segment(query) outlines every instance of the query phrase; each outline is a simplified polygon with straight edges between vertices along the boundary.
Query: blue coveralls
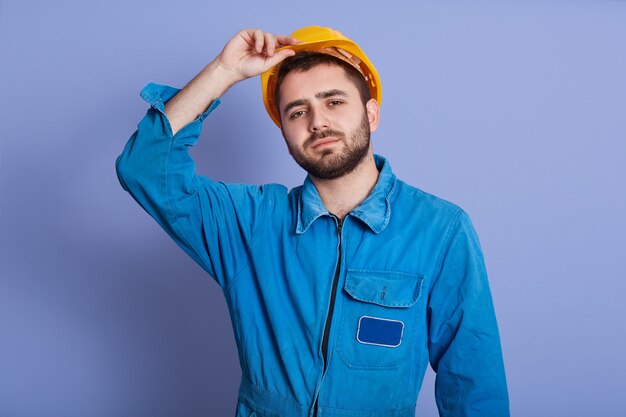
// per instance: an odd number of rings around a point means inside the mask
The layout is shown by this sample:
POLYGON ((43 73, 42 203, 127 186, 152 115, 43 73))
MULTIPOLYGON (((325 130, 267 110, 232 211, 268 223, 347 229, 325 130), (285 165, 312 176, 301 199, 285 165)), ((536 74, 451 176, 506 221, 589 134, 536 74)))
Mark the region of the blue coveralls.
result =
POLYGON ((436 399, 441 417, 481 416, 508 417, 508 396, 497 325, 479 240, 466 213, 457 206, 397 180, 385 158, 375 156, 380 178, 368 197, 341 221, 327 211, 310 178, 289 192, 283 185, 224 184, 196 174, 188 151, 198 140, 204 118, 219 104, 219 98, 207 110, 173 136, 163 104, 180 90, 150 82, 140 94, 151 106, 115 164, 121 184, 187 254, 213 276, 222 289, 230 311, 242 372, 236 417, 365 417, 412 417, 428 361, 436 372, 436 399))

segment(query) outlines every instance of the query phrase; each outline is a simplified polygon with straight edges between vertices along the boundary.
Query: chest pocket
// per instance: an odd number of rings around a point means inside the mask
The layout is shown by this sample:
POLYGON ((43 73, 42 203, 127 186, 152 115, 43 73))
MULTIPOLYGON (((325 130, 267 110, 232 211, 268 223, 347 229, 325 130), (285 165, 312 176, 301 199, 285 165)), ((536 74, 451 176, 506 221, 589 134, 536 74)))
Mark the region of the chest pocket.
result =
POLYGON ((424 277, 419 275, 388 271, 352 270, 348 269, 344 286, 344 302, 342 307, 340 327, 335 351, 348 367, 358 369, 395 369, 409 359, 409 355, 415 352, 415 336, 418 331, 417 326, 424 321, 419 319, 420 311, 419 307, 424 277))

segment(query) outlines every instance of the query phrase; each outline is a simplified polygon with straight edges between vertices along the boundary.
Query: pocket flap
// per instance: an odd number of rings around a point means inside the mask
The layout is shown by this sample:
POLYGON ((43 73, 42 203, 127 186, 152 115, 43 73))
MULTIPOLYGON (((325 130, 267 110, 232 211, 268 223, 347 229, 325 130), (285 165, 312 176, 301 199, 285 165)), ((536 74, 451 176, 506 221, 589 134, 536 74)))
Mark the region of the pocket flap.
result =
POLYGON ((424 277, 419 275, 390 271, 348 270, 344 287, 345 291, 357 300, 376 304, 387 307, 411 307, 419 299, 421 292, 424 277))

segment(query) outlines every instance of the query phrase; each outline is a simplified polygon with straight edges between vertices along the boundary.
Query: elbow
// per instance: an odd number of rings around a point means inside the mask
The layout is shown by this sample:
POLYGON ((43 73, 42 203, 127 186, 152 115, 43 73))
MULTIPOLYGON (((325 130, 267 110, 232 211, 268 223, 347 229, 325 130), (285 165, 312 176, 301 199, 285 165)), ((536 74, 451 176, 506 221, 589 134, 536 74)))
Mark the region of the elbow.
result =
POLYGON ((116 159, 115 168, 118 180, 124 190, 129 191, 133 184, 139 184, 141 177, 141 164, 139 164, 125 151, 116 159))
POLYGON ((123 189, 128 191, 128 187, 126 185, 126 180, 129 171, 127 167, 128 167, 127 163, 125 162, 122 154, 122 155, 118 156, 115 163, 116 174, 119 182, 123 189))

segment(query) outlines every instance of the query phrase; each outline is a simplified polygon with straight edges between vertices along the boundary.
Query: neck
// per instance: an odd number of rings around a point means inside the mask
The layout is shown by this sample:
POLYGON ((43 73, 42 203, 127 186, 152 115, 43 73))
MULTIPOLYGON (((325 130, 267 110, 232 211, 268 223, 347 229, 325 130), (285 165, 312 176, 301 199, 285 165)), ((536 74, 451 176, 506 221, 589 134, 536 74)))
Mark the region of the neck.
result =
POLYGON ((361 203, 369 194, 374 187, 378 179, 379 172, 374 161, 373 153, 370 149, 370 151, 360 164, 351 172, 339 178, 328 180, 318 178, 311 176, 311 179, 315 186, 325 206, 329 212, 342 219, 353 209, 361 203))

